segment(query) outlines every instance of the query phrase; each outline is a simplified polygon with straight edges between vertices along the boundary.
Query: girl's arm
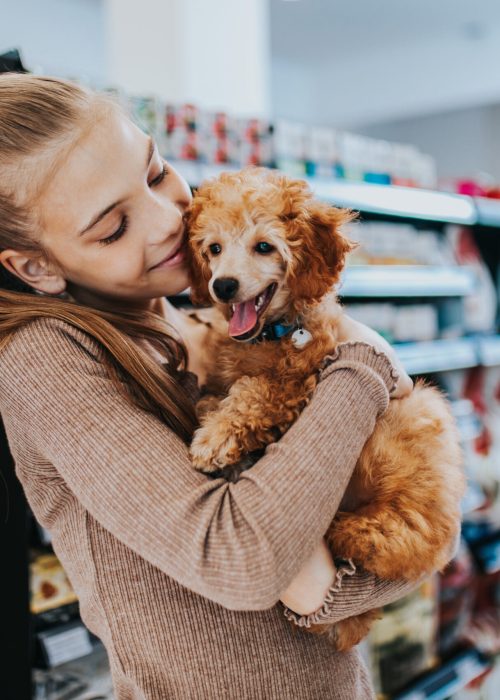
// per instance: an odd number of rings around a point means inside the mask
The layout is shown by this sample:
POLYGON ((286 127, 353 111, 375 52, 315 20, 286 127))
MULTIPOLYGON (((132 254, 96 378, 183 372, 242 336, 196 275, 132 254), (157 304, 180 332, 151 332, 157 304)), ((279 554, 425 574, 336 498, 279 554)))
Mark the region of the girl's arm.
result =
POLYGON ((302 627, 308 627, 312 624, 331 624, 362 613, 372 609, 381 607, 402 597, 416 588, 420 582, 397 580, 383 580, 370 573, 357 569, 351 561, 343 562, 337 569, 327 542, 323 538, 312 555, 280 599, 284 605, 284 615, 296 625, 302 627))
MULTIPOLYGON (((323 537, 318 546, 314 549, 313 553, 286 590, 282 593, 280 600, 289 608, 301 615, 307 615, 322 607, 325 597, 330 593, 330 588, 338 579, 334 562, 330 551, 323 537)), ((363 342, 371 344, 379 351, 385 352, 398 372, 399 378, 396 388, 391 394, 391 398, 400 398, 410 393, 413 387, 413 382, 406 373, 393 348, 377 333, 367 326, 352 319, 343 313, 337 321, 338 338, 342 342, 363 342)), ((400 587, 399 582, 395 589, 396 595, 400 587)))
POLYGON ((57 531, 57 518, 62 509, 81 507, 121 542, 185 587, 233 610, 261 610, 273 607, 306 562, 333 519, 364 444, 372 432, 377 418, 385 409, 396 380, 388 358, 366 345, 340 345, 304 412, 279 442, 269 445, 264 456, 235 483, 210 478, 191 468, 186 445, 156 417, 132 404, 114 386, 102 361, 102 348, 85 333, 62 321, 41 318, 18 331, 0 355, 0 408, 18 473, 36 516, 47 529, 57 531), (44 488, 53 490, 61 500, 59 506, 41 514, 37 494, 44 488))
POLYGON ((311 557, 305 564, 280 598, 284 605, 300 615, 307 615, 317 610, 322 604, 332 584, 335 580, 337 571, 329 548, 324 538, 321 538, 320 544, 315 548, 311 557))

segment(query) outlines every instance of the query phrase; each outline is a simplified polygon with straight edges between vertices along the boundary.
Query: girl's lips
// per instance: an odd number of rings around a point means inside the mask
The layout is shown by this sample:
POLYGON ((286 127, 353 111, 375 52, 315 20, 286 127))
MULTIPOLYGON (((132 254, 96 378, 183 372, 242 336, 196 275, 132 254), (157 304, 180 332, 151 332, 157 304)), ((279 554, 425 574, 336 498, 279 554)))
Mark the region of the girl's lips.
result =
POLYGON ((155 269, 166 268, 175 266, 179 264, 184 260, 185 256, 184 246, 183 245, 184 241, 183 240, 174 253, 169 257, 165 259, 160 263, 152 268, 150 269, 155 269))

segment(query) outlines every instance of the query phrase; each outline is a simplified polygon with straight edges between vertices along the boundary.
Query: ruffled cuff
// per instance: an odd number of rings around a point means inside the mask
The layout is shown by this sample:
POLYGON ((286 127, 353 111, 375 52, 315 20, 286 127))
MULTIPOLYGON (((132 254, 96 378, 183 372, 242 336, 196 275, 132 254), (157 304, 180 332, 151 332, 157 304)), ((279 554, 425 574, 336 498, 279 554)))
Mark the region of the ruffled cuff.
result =
POLYGON ((283 612, 286 618, 291 621, 297 626, 309 628, 312 624, 318 624, 330 622, 332 617, 332 611, 335 601, 335 596, 341 589, 344 575, 351 576, 356 572, 356 567, 351 559, 347 560, 343 559, 335 559, 336 572, 334 580, 327 592, 320 608, 314 612, 307 615, 301 616, 285 606, 283 612))
POLYGON ((333 353, 326 356, 323 360, 319 377, 320 381, 337 368, 350 365, 356 363, 362 363, 373 370, 380 375, 386 385, 390 394, 395 390, 399 375, 386 354, 382 351, 376 350, 373 346, 363 342, 346 342, 338 345, 333 353), (331 365, 335 362, 335 366, 331 365))

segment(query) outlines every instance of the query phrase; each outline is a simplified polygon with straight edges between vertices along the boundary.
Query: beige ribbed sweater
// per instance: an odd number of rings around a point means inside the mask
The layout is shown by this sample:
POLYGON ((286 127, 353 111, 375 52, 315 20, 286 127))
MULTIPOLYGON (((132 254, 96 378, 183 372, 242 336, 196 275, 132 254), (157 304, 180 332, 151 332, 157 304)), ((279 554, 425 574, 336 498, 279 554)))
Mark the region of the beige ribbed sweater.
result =
POLYGON ((373 697, 370 680, 357 650, 337 654, 327 641, 302 629, 312 621, 335 621, 390 602, 412 589, 412 584, 384 581, 349 567, 341 569, 318 612, 304 618, 294 614, 278 600, 322 538, 338 507, 362 446, 372 431, 376 416, 385 410, 394 378, 387 358, 362 344, 342 345, 333 363, 325 370, 312 401, 281 441, 268 447, 265 456, 234 483, 208 477, 191 468, 186 447, 158 418, 130 404, 114 387, 102 362, 102 350, 89 336, 60 321, 43 318, 18 331, 0 357, 0 407, 19 478, 35 516, 52 534, 54 547, 79 597, 82 619, 107 647, 117 700, 207 700, 314 699, 363 700, 373 697))

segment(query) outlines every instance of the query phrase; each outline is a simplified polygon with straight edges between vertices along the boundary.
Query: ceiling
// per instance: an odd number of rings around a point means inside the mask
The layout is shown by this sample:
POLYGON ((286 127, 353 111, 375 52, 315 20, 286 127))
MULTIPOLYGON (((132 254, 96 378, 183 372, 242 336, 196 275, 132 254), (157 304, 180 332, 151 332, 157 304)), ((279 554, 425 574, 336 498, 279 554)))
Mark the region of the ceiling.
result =
POLYGON ((326 57, 335 58, 383 48, 389 44, 393 46, 437 40, 443 35, 458 36, 473 42, 478 42, 488 34, 493 25, 500 25, 500 0, 396 0, 269 0, 271 9, 272 55, 282 59, 289 58, 314 61, 326 57))

